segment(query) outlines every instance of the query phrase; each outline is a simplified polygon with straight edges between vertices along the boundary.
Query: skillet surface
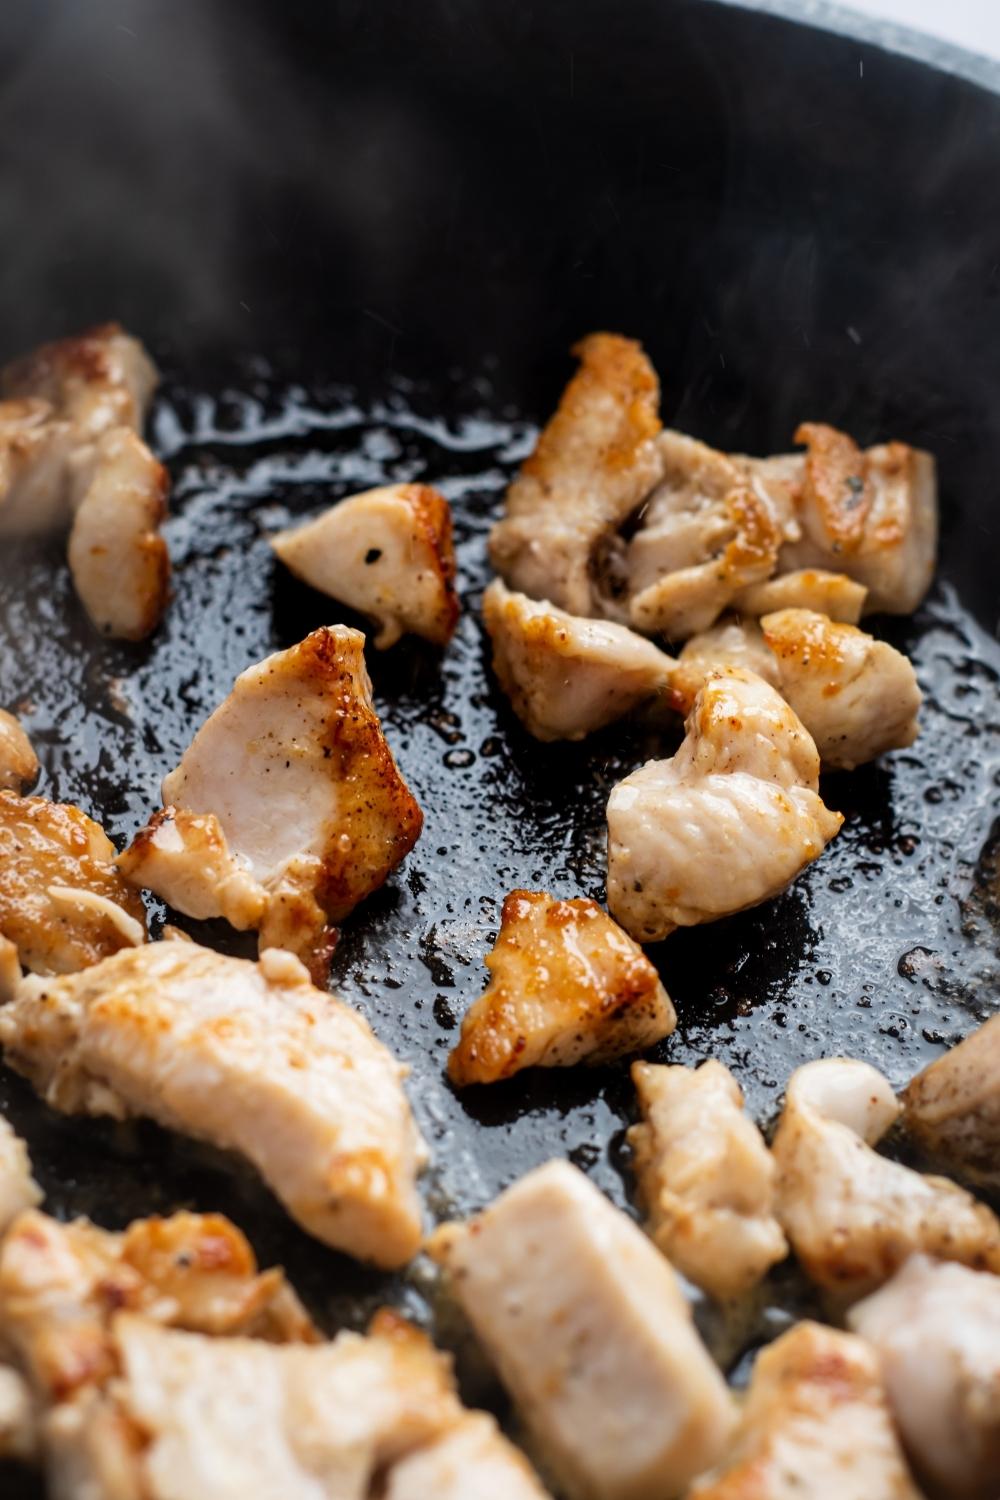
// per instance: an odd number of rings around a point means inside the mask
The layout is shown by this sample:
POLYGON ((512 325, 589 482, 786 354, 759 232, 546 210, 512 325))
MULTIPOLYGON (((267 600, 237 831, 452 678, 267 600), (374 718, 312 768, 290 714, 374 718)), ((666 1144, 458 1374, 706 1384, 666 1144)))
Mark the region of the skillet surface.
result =
MULTIPOLYGON (((626 1203, 627 1068, 540 1074, 456 1098, 441 1075, 460 1014, 480 989, 503 895, 517 884, 601 897, 605 799, 616 778, 680 738, 624 725, 578 747, 539 747, 522 732, 492 685, 476 615, 488 523, 568 371, 561 352, 580 331, 604 324, 641 335, 665 376, 665 418, 725 447, 779 450, 806 415, 842 423, 863 441, 900 436, 938 452, 945 510, 941 584, 915 620, 876 625, 914 657, 928 699, 918 745, 823 788, 848 819, 842 834, 790 893, 757 911, 675 937, 655 952, 682 1023, 656 1057, 729 1062, 762 1122, 773 1113, 790 1069, 814 1055, 847 1052, 882 1066, 895 1084, 997 1007, 1000 739, 995 497, 1000 255, 979 224, 997 157, 1000 102, 966 84, 866 47, 862 80, 856 43, 708 4, 562 6, 503 20, 442 0, 415 21, 402 6, 300 8, 280 22, 263 6, 177 8, 96 6, 85 20, 61 4, 31 33, 9 22, 0 137, 18 144, 6 174, 12 250, 0 268, 5 354, 111 314, 144 336, 166 371, 150 434, 172 471, 176 596, 161 632, 139 649, 96 641, 74 600, 58 543, 6 548, 0 562, 0 705, 21 707, 44 764, 40 793, 82 804, 123 840, 158 800, 158 782, 241 668, 340 612, 275 569, 265 534, 355 489, 398 477, 439 482, 455 506, 465 616, 445 658, 412 642, 368 659, 389 740, 428 817, 420 844, 393 881, 345 925, 332 982, 414 1068, 409 1092, 436 1157, 425 1191, 432 1216, 470 1212, 539 1160, 569 1153, 617 1202, 626 1203)), ((282 1260, 325 1326, 358 1325, 387 1296, 455 1336, 422 1269, 394 1282, 360 1269, 300 1235, 248 1173, 150 1127, 58 1120, 0 1071, 0 1106, 27 1137, 52 1210, 113 1224, 182 1205, 223 1209, 250 1233, 264 1262, 282 1260)), ((786 1270, 739 1329, 709 1327, 723 1361, 742 1379, 747 1348, 772 1333, 803 1294, 786 1270)), ((185 924, 200 938, 243 952, 232 933, 185 924)))

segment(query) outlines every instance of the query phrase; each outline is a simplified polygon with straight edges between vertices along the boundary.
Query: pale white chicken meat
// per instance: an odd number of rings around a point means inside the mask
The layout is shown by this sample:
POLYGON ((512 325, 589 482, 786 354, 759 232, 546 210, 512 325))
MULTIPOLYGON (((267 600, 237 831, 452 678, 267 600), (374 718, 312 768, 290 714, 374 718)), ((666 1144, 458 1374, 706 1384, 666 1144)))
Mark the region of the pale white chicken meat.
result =
POLYGON ((616 534, 661 478, 663 462, 656 440, 660 431, 658 378, 638 342, 610 333, 594 333, 573 347, 581 366, 564 390, 558 409, 540 435, 534 451, 507 492, 505 517, 492 530, 489 553, 494 567, 509 586, 534 598, 549 600, 576 616, 599 615, 607 612, 593 564, 600 543, 616 534))
POLYGON ((779 558, 779 572, 823 567, 840 571, 867 587, 866 612, 911 613, 920 603, 930 585, 936 561, 938 524, 936 467, 931 455, 896 441, 862 451, 848 435, 824 424, 802 423, 794 440, 807 446, 805 454, 744 461, 758 489, 767 495, 777 511, 791 511, 799 534, 786 540, 779 558))
POLYGON ((116 850, 99 825, 74 806, 0 790, 0 935, 14 945, 21 965, 40 974, 68 973, 146 940, 145 913, 141 899, 115 869, 116 850))
POLYGON ((392 1468, 386 1482, 384 1500, 548 1500, 548 1493, 524 1456, 503 1435, 492 1418, 482 1412, 469 1415, 434 1441, 405 1458, 392 1468))
POLYGON ((39 770, 39 762, 27 734, 17 718, 12 714, 0 709, 0 789, 19 793, 36 780, 39 770))
POLYGON ((697 633, 686 642, 679 656, 672 681, 674 701, 680 711, 687 713, 711 672, 733 667, 751 672, 781 692, 780 665, 766 642, 757 619, 726 615, 707 630, 697 633))
POLYGON ((666 430, 658 440, 664 475, 645 503, 638 530, 625 547, 622 564, 627 582, 627 619, 635 629, 680 640, 709 627, 743 590, 768 578, 774 571, 783 537, 778 516, 764 496, 755 489, 740 466, 723 454, 681 433, 666 430))
POLYGON ((879 1155, 872 1148, 899 1116, 900 1107, 887 1080, 871 1065, 843 1057, 807 1063, 792 1074, 772 1150, 778 1169, 778 1216, 800 1263, 811 1278, 825 1288, 854 1299, 879 1286, 916 1250, 1000 1273, 1000 1220, 985 1206, 948 1180, 924 1175, 879 1155))
POLYGON ((402 1086, 402 1069, 360 1016, 337 998, 313 988, 302 965, 291 954, 268 950, 257 964, 223 956, 187 942, 160 942, 122 953, 74 976, 54 980, 26 979, 0 1013, 0 1038, 9 1064, 28 1077, 51 1106, 67 1113, 138 1115, 241 1154, 252 1163, 299 1224, 324 1242, 385 1267, 402 1266, 417 1250, 422 1232, 415 1178, 424 1153, 402 1086))
POLYGON ((766 580, 749 586, 734 597, 731 608, 740 615, 758 617, 784 609, 809 609, 828 616, 831 620, 857 625, 862 615, 867 595, 866 587, 842 573, 810 568, 777 574, 766 580))
POLYGON ((624 716, 641 704, 668 697, 675 662, 652 643, 620 624, 574 616, 546 601, 533 601, 523 594, 509 591, 500 579, 488 586, 483 599, 483 619, 492 644, 492 667, 515 712, 531 734, 541 741, 578 740, 624 716))
POLYGON ((430 1253, 444 1264, 454 1293, 517 1404, 550 1468, 570 1500, 656 1500, 680 1494, 691 1479, 721 1457, 733 1426, 733 1404, 723 1380, 694 1329, 690 1309, 668 1263, 633 1222, 612 1206, 576 1168, 558 1160, 528 1173, 468 1224, 442 1226, 430 1240, 430 1253))
POLYGON ((971 1180, 994 1186, 1000 1185, 1000 1016, 994 1016, 943 1056, 932 1063, 912 1080, 903 1094, 905 1127, 931 1155, 971 1180))
POLYGON ((627 1132, 640 1196, 652 1240, 687 1278, 719 1299, 734 1298, 750 1290, 772 1265, 786 1257, 789 1248, 775 1216, 776 1167, 759 1130, 744 1112, 742 1093, 728 1068, 711 1058, 697 1068, 634 1063, 630 1074, 636 1088, 642 1120, 627 1132))
POLYGON ((458 618, 459 604, 454 584, 456 569, 451 511, 445 498, 433 487, 421 484, 398 484, 374 489, 345 498, 306 525, 276 533, 270 542, 281 561, 307 584, 375 621, 378 629, 373 642, 378 650, 393 646, 404 634, 413 633, 443 647, 451 638, 458 618))
POLYGON ((886 1285, 850 1310, 849 1321, 853 1330, 872 1344, 879 1356, 889 1401, 898 1427, 916 1469, 928 1492, 945 1500, 995 1500, 1000 1490, 1000 1277, 917 1255, 911 1257, 886 1285))
POLYGON ((56 1407, 46 1428, 50 1482, 58 1494, 106 1497, 110 1474, 123 1485, 110 1494, 153 1500, 368 1500, 385 1469, 461 1421, 462 1409, 453 1389, 448 1363, 418 1331, 391 1315, 378 1317, 369 1336, 345 1332, 318 1346, 275 1345, 238 1337, 217 1338, 165 1328, 144 1317, 121 1312, 111 1324, 119 1375, 109 1386, 56 1407))
POLYGON ((819 758, 814 743, 792 710, 768 684, 752 673, 734 668, 710 675, 686 718, 686 738, 673 759, 649 762, 614 787, 608 803, 608 908, 626 930, 641 943, 660 940, 677 927, 706 922, 757 904, 779 893, 819 854, 841 826, 842 816, 827 809, 818 793, 819 758))
POLYGON ((119 1311, 139 1313, 158 1322, 217 1336, 239 1334, 277 1342, 315 1342, 319 1336, 280 1268, 259 1272, 252 1249, 237 1227, 221 1215, 180 1212, 165 1218, 136 1219, 123 1233, 111 1233, 82 1218, 64 1224, 38 1211, 22 1212, 0 1244, 0 1326, 4 1346, 44 1403, 67 1400, 85 1385, 101 1382, 116 1372, 116 1354, 110 1326, 119 1311))
POLYGON ((42 1193, 33 1177, 27 1147, 7 1120, 0 1114, 0 1242, 18 1215, 41 1201, 42 1193))
POLYGON ((694 1483, 689 1500, 922 1500, 899 1447, 874 1352, 859 1338, 808 1321, 798 1324, 758 1354, 733 1451, 720 1470, 694 1483))
POLYGON ((674 1030, 677 1016, 656 970, 640 949, 595 902, 587 899, 560 900, 544 892, 517 890, 505 897, 498 940, 485 961, 492 977, 488 988, 464 1016, 460 1040, 449 1056, 448 1075, 456 1086, 497 1081, 531 1066, 570 1066, 580 1062, 596 1064, 651 1046, 674 1030))
POLYGON ((35 1405, 29 1385, 16 1370, 0 1363, 0 1461, 9 1459, 27 1462, 35 1458, 37 1447, 37 1425, 35 1405))
POLYGON ((158 376, 141 345, 111 323, 83 335, 48 345, 3 370, 0 382, 5 399, 0 400, 0 535, 36 534, 47 530, 70 528, 69 563, 77 591, 94 624, 104 633, 124 639, 141 639, 152 631, 164 610, 169 590, 169 556, 159 528, 166 512, 167 475, 138 435, 158 376))
POLYGON ((393 758, 372 703, 361 633, 340 626, 319 628, 299 644, 265 659, 240 675, 231 693, 200 728, 177 768, 163 780, 165 812, 138 834, 119 862, 129 881, 149 888, 191 917, 224 916, 239 927, 258 927, 262 946, 286 947, 319 969, 330 942, 329 925, 338 923, 381 884, 411 849, 421 831, 422 815, 393 758))

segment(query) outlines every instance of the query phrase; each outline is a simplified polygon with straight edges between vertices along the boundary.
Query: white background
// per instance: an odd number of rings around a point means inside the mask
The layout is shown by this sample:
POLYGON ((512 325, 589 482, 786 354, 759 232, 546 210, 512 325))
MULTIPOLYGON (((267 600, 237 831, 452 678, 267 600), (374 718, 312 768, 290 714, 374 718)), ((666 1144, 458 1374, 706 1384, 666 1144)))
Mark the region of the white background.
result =
POLYGON ((1000 0, 847 0, 847 8, 870 16, 930 33, 972 51, 1000 58, 1000 0))

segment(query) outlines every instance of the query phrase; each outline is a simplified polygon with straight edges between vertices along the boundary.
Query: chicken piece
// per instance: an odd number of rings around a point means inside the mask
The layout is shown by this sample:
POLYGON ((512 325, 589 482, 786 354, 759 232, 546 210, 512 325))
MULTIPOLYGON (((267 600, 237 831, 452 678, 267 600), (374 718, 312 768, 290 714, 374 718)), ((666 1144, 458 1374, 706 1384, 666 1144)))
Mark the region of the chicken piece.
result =
POLYGON ((27 1147, 4 1117, 0 1114, 0 1241, 18 1215, 39 1202, 43 1196, 33 1177, 27 1147))
POLYGON ((112 954, 145 941, 145 912, 141 899, 115 869, 116 850, 99 825, 74 806, 0 790, 0 934, 14 944, 22 965, 40 974, 65 973, 82 968, 112 954))
POLYGON ((445 498, 430 485, 399 484, 373 489, 344 499, 307 524, 275 534, 270 541, 280 560, 302 581, 377 622, 378 630, 373 642, 378 650, 392 646, 406 633, 416 634, 442 647, 448 643, 458 622, 459 604, 454 585, 456 572, 451 511, 445 498))
POLYGON ((709 627, 743 590, 768 578, 774 570, 783 538, 779 518, 765 496, 754 489, 742 468, 722 453, 680 433, 665 431, 657 442, 665 473, 643 509, 641 525, 625 549, 624 568, 627 578, 629 623, 639 630, 680 640, 709 627))
POLYGON ((157 531, 166 514, 167 472, 133 431, 118 427, 101 437, 96 446, 93 476, 75 512, 68 545, 68 556, 75 587, 94 625, 105 635, 135 641, 149 636, 163 614, 169 591, 170 564, 166 544, 157 531))
POLYGON ((1000 1222, 988 1208, 945 1179, 923 1175, 870 1150, 897 1118, 901 1109, 886 1079, 869 1064, 840 1057, 810 1063, 796 1070, 788 1083, 784 1108, 771 1149, 778 1168, 778 1217, 806 1274, 826 1289, 856 1298, 883 1283, 914 1250, 1000 1273, 1000 1222))
POLYGON ((162 783, 166 811, 139 832, 119 866, 134 884, 147 886, 187 916, 225 916, 239 927, 259 927, 262 947, 284 946, 310 962, 331 946, 327 925, 338 923, 381 884, 416 843, 423 816, 393 759, 371 701, 371 684, 363 661, 364 636, 344 626, 319 628, 297 645, 242 672, 230 694, 201 727, 178 766, 162 783))
POLYGON ((675 662, 654 645, 621 625, 573 616, 546 601, 535 602, 523 594, 509 592, 501 580, 494 580, 483 596, 483 618, 492 643, 492 668, 519 718, 531 734, 541 741, 579 740, 668 691, 675 662))
POLYGON ((0 933, 0 1005, 4 1004, 13 997, 23 977, 16 946, 0 933))
POLYGON ((573 1166, 557 1160, 527 1174, 467 1225, 445 1225, 430 1239, 429 1252, 445 1265, 455 1294, 571 1500, 655 1500, 679 1494, 691 1479, 720 1457, 732 1428, 733 1408, 726 1386, 694 1329, 689 1307, 669 1265, 640 1231, 573 1166))
POLYGON ((903 1122, 910 1133, 926 1151, 949 1168, 972 1181, 993 1187, 1000 1186, 1000 1016, 996 1015, 912 1079, 902 1096, 904 1108, 903 1122))
POLYGON ((15 1369, 0 1364, 0 1462, 7 1460, 29 1462, 35 1459, 37 1452, 37 1426, 35 1405, 28 1385, 15 1369))
POLYGON ((387 1479, 384 1500, 547 1500, 547 1494, 525 1458, 503 1435, 492 1418, 481 1412, 465 1418, 435 1441, 404 1459, 391 1470, 387 1479))
POLYGON ((121 1375, 105 1392, 94 1391, 56 1408, 47 1426, 50 1483, 58 1494, 153 1500, 226 1500, 251 1495, 256 1500, 369 1500, 376 1479, 387 1467, 457 1423, 463 1411, 452 1389, 447 1360, 417 1331, 397 1319, 378 1319, 369 1337, 347 1332, 317 1347, 273 1346, 242 1338, 215 1338, 164 1328, 143 1317, 122 1312, 113 1321, 112 1332, 121 1375))
POLYGON ((787 609, 761 619, 764 640, 777 659, 780 677, 780 691, 814 738, 824 766, 829 769, 852 769, 892 749, 910 746, 918 735, 917 715, 922 697, 912 664, 902 653, 851 625, 831 622, 826 616, 802 609, 787 609))
POLYGON ((835 1500, 922 1500, 908 1472, 897 1441, 874 1353, 858 1338, 808 1321, 797 1324, 758 1355, 734 1448, 721 1470, 694 1483, 689 1500, 835 1500))
POLYGON ((587 899, 560 900, 546 893, 517 890, 505 897, 498 941, 485 961, 492 977, 489 987, 464 1016, 460 1040, 449 1056, 448 1073, 455 1086, 498 1081, 531 1066, 566 1067, 581 1062, 597 1064, 649 1047, 675 1030, 676 1013, 652 963, 595 902, 587 899))
POLYGON ((776 1168, 758 1128, 744 1113, 742 1092, 726 1066, 710 1059, 696 1069, 636 1062, 631 1071, 643 1120, 628 1131, 640 1196, 648 1216, 651 1238, 686 1277, 719 1299, 734 1298, 750 1290, 771 1266, 788 1255, 788 1244, 774 1215, 776 1168))
POLYGON ((849 436, 823 424, 805 423, 796 432, 795 441, 806 445, 806 454, 744 461, 759 490, 765 492, 779 511, 790 503, 799 526, 800 537, 786 541, 779 558, 780 572, 816 567, 840 570, 867 587, 866 612, 911 613, 923 599, 933 577, 937 545, 937 480, 933 457, 896 441, 861 451, 849 436))
POLYGON ((918 1255, 911 1257, 884 1287, 854 1307, 849 1316, 851 1328, 872 1344, 878 1353, 892 1413, 919 1475, 944 1500, 996 1500, 1000 1483, 1000 1279, 918 1255))
POLYGON ((27 979, 0 1013, 0 1038, 9 1064, 29 1078, 50 1105, 64 1112, 149 1117, 161 1124, 240 1153, 255 1166, 295 1220, 322 1241, 388 1268, 405 1264, 419 1247, 421 1228, 415 1177, 424 1150, 401 1085, 402 1069, 359 1016, 337 998, 314 989, 303 966, 289 954, 268 950, 257 964, 217 954, 190 942, 160 942, 120 954, 76 976, 49 981, 27 979))
POLYGON ((122 1233, 110 1233, 81 1218, 64 1225, 38 1211, 22 1212, 0 1245, 0 1322, 5 1344, 44 1401, 64 1401, 84 1385, 102 1381, 117 1369, 110 1325, 119 1310, 138 1312, 156 1321, 214 1335, 243 1334, 278 1342, 316 1342, 318 1335, 280 1268, 259 1273, 252 1249, 238 1228, 222 1216, 186 1213, 135 1221, 122 1233))
POLYGON ((841 826, 842 816, 827 809, 818 794, 819 759, 814 743, 796 716, 773 689, 751 672, 731 669, 711 674, 686 718, 686 738, 673 759, 649 762, 615 786, 608 802, 608 910, 641 943, 662 939, 677 927, 708 921, 757 904, 779 893, 817 856, 841 826))
POLYGON ((809 609, 825 615, 834 621, 857 625, 863 612, 867 594, 866 588, 843 573, 814 569, 803 569, 780 574, 742 590, 732 601, 732 607, 738 614, 758 617, 785 609, 809 609))
POLYGON ((167 475, 138 435, 158 375, 141 346, 115 325, 107 325, 82 336, 46 346, 4 370, 0 382, 7 399, 0 401, 0 535, 31 534, 70 527, 69 564, 78 593, 94 624, 106 634, 135 641, 149 634, 158 622, 168 598, 169 556, 157 529, 165 514, 167 475))
POLYGON ((673 701, 680 711, 688 713, 706 680, 713 671, 736 668, 753 673, 781 693, 780 665, 767 643, 756 619, 726 615, 710 628, 691 637, 685 644, 679 656, 672 680, 673 701))
POLYGON ((13 714, 0 710, 0 789, 19 793, 36 780, 39 770, 38 760, 27 734, 18 720, 13 714))
POLYGON ((489 549, 493 566, 510 587, 581 616, 606 614, 592 564, 600 542, 613 536, 639 506, 662 476, 663 459, 656 440, 660 431, 658 378, 638 342, 608 333, 594 333, 573 347, 581 365, 564 392, 557 411, 540 435, 534 451, 507 492, 505 517, 492 530, 489 549))

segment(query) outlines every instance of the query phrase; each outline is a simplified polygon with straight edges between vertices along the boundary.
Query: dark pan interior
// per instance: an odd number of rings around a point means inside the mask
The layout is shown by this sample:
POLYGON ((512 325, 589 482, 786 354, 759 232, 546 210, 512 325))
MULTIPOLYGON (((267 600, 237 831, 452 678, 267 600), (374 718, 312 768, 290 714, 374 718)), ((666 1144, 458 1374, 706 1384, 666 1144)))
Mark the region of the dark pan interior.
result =
MULTIPOLYGON (((577 747, 539 747, 522 732, 492 685, 477 618, 486 531, 507 479, 567 377, 566 347, 585 330, 606 326, 641 336, 663 373, 666 419, 727 448, 780 451, 802 418, 832 420, 865 441, 898 436, 938 454, 944 503, 941 582, 916 620, 876 624, 915 657, 928 700, 918 745, 824 787, 848 818, 842 835, 786 896, 756 911, 672 938, 656 952, 682 1021, 658 1057, 729 1062, 762 1122, 774 1112, 789 1070, 810 1057, 844 1051, 877 1062, 896 1083, 997 1007, 1000 748, 996 475, 1000 467, 1000 229, 995 210, 1000 98, 969 83, 847 39, 701 0, 552 0, 540 7, 456 3, 93 3, 6 7, 0 25, 3 252, 0 262, 2 356, 111 316, 144 338, 166 373, 151 436, 172 471, 176 597, 161 632, 135 649, 96 640, 73 598, 59 544, 6 546, 0 560, 0 705, 21 708, 45 763, 40 792, 82 804, 122 840, 156 802, 159 780, 242 667, 339 614, 274 568, 265 535, 288 519, 385 478, 429 478, 455 502, 465 617, 445 658, 413 642, 369 661, 389 739, 428 816, 422 842, 395 878, 345 925, 332 980, 413 1067, 410 1092, 436 1158, 425 1188, 430 1215, 468 1212, 548 1155, 568 1154, 619 1202, 626 1203, 627 1068, 540 1074, 456 1098, 441 1075, 461 1012, 480 989, 503 895, 517 884, 601 897, 605 795, 619 775, 678 739, 627 725, 577 747)), ((423 1270, 391 1283, 308 1241, 246 1173, 153 1129, 57 1119, 0 1071, 0 1106, 28 1137, 52 1210, 110 1224, 183 1204, 226 1210, 250 1232, 263 1259, 283 1261, 327 1327, 359 1323, 387 1296, 426 1320, 440 1312, 423 1270)), ((716 1346, 740 1378, 746 1349, 778 1326, 799 1293, 785 1270, 744 1325, 716 1346)), ((231 933, 189 925, 202 938, 245 952, 231 933)))

